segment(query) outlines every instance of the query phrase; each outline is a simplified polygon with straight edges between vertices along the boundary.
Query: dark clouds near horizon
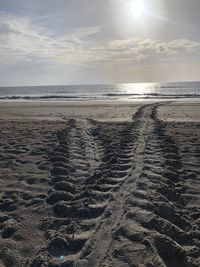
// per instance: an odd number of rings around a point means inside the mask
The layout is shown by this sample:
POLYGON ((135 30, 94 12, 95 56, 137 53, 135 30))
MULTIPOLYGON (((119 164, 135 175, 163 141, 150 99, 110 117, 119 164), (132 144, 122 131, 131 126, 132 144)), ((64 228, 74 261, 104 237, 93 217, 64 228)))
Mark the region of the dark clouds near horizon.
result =
POLYGON ((75 0, 71 1, 61 0, 0 0, 0 85, 25 85, 58 84, 103 83, 160 81, 181 80, 199 80, 200 58, 200 36, 199 32, 200 18, 199 14, 200 6, 200 0, 176 0, 172 1, 162 0, 143 0, 145 7, 145 13, 138 18, 134 18, 131 8, 134 0, 75 0))

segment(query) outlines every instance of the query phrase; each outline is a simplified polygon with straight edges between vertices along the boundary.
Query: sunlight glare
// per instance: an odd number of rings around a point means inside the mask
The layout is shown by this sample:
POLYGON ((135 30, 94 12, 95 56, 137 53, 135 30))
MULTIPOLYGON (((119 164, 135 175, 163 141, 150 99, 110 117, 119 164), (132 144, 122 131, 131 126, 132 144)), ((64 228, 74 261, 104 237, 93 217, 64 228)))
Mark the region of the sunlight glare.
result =
POLYGON ((140 17, 144 12, 144 8, 145 10, 144 4, 142 0, 134 0, 132 7, 133 11, 134 17, 140 17))

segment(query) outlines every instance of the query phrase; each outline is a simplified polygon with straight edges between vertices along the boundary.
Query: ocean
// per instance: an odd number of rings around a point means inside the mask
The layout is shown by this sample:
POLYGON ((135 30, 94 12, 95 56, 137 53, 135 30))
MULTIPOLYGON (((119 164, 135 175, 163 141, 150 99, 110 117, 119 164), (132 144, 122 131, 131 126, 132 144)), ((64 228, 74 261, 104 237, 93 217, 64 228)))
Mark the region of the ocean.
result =
POLYGON ((200 82, 177 82, 173 83, 137 83, 121 84, 99 85, 71 85, 49 86, 34 86, 12 87, 0 87, 0 100, 13 100, 17 101, 21 100, 42 101, 62 101, 66 100, 69 101, 100 100, 120 100, 143 99, 153 98, 154 99, 188 98, 200 98, 200 82))

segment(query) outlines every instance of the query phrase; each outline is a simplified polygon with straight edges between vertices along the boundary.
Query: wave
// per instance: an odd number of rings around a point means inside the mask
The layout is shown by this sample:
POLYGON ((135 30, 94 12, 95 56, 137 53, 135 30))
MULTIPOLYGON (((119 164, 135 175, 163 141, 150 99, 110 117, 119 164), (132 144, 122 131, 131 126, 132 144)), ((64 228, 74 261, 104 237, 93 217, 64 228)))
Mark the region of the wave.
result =
POLYGON ((62 101, 66 100, 73 101, 102 100, 116 100, 121 98, 124 99, 124 98, 131 99, 148 99, 153 98, 160 99, 167 98, 165 99, 180 98, 200 98, 200 94, 179 94, 181 95, 173 94, 162 94, 158 93, 140 94, 132 94, 112 93, 107 93, 109 94, 104 94, 96 96, 80 95, 81 96, 54 95, 50 95, 30 96, 19 96, 15 95, 9 96, 0 96, 0 100, 28 100, 33 101, 33 100, 37 101, 44 100, 48 101, 49 100, 55 100, 62 101))
POLYGON ((81 98, 78 96, 64 96, 54 95, 48 96, 42 95, 44 96, 0 96, 0 100, 16 100, 20 99, 25 100, 30 100, 47 99, 72 99, 81 98))
POLYGON ((140 94, 135 94, 137 93, 131 94, 130 92, 130 94, 114 93, 110 93, 106 94, 103 95, 107 96, 134 96, 138 97, 138 96, 143 98, 144 96, 144 98, 149 97, 171 97, 169 98, 174 97, 200 97, 200 94, 169 94, 165 93, 167 94, 156 93, 140 94))

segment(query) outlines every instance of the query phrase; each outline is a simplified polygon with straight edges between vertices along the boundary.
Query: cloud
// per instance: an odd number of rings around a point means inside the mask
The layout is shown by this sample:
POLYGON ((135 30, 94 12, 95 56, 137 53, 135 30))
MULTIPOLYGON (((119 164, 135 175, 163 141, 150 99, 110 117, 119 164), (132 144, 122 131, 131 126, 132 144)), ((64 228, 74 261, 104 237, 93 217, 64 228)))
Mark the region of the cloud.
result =
POLYGON ((0 13, 0 60, 1 64, 26 64, 49 64, 66 65, 70 66, 77 65, 90 65, 92 62, 94 66, 105 65, 115 65, 116 63, 123 64, 132 64, 135 62, 141 62, 145 60, 156 58, 162 61, 163 59, 173 58, 177 55, 187 54, 191 52, 200 50, 200 43, 185 39, 180 39, 168 41, 164 41, 149 39, 135 38, 131 38, 119 40, 104 41, 100 46, 94 37, 102 32, 100 27, 94 27, 80 28, 61 36, 56 36, 52 31, 51 35, 48 30, 43 27, 33 24, 31 22, 28 18, 2 13, 0 13))
POLYGON ((38 60, 51 61, 65 61, 69 63, 73 62, 84 61, 91 55, 85 50, 83 50, 80 44, 84 43, 84 38, 85 38, 98 32, 98 27, 81 28, 68 35, 65 35, 60 37, 56 37, 46 36, 44 28, 34 26, 28 19, 20 17, 1 14, 0 15, 0 60, 3 61, 6 59, 12 61, 21 59, 22 60, 28 57, 38 58, 38 60))
POLYGON ((115 40, 111 42, 109 47, 116 53, 120 53, 132 55, 136 55, 136 59, 146 58, 150 56, 160 56, 161 58, 165 56, 172 56, 178 53, 186 53, 198 50, 200 50, 200 43, 184 39, 180 39, 169 41, 165 41, 165 42, 158 40, 147 39, 135 38, 130 38, 132 39, 119 40, 115 40))

